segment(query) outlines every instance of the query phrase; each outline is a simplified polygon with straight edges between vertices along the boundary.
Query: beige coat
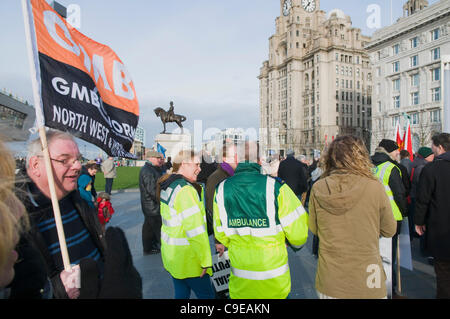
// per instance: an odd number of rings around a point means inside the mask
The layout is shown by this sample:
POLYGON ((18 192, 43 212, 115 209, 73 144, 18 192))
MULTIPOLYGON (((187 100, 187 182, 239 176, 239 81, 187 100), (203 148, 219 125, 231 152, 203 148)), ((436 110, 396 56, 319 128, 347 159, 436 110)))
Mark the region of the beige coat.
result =
POLYGON ((321 293, 334 298, 357 299, 383 298, 387 295, 385 282, 386 278, 379 251, 379 236, 391 237, 395 234, 397 225, 392 212, 389 200, 382 185, 379 181, 360 176, 341 173, 333 173, 333 174, 316 182, 312 188, 309 205, 309 227, 312 233, 319 236, 319 253, 316 277, 316 289, 321 293), (377 270, 379 275, 377 280, 377 270))
POLYGON ((109 158, 108 158, 102 163, 101 167, 102 171, 104 174, 104 178, 116 178, 116 168, 113 160, 109 158))

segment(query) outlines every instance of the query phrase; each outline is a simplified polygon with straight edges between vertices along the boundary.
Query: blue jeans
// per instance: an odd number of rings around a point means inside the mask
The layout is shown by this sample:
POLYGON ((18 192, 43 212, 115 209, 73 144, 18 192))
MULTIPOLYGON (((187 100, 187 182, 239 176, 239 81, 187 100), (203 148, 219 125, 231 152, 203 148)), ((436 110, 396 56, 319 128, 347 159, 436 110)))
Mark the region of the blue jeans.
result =
POLYGON ((111 193, 113 182, 113 178, 105 178, 105 192, 109 194, 110 196, 111 194, 111 193))
POLYGON ((191 290, 193 290, 198 299, 215 299, 215 293, 209 275, 205 274, 201 279, 200 277, 181 279, 177 279, 172 277, 174 285, 175 295, 175 299, 190 299, 191 290))

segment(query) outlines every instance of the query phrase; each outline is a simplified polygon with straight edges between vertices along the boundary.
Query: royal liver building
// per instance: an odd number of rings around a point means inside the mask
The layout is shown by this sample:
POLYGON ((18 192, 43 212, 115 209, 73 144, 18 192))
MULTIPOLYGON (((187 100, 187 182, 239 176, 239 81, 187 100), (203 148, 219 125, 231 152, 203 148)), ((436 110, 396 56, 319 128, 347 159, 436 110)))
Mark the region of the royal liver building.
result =
POLYGON ((276 33, 269 38, 269 53, 268 60, 264 61, 258 77, 260 81, 260 126, 261 130, 260 141, 267 155, 270 151, 284 155, 289 148, 295 150, 297 155, 302 154, 312 157, 314 150, 323 150, 325 145, 333 140, 337 135, 352 134, 362 137, 370 146, 372 103, 371 99, 372 89, 372 73, 368 54, 364 48, 371 39, 363 35, 360 29, 352 27, 351 18, 338 9, 326 13, 320 9, 320 0, 280 0, 280 16, 276 18, 276 33))

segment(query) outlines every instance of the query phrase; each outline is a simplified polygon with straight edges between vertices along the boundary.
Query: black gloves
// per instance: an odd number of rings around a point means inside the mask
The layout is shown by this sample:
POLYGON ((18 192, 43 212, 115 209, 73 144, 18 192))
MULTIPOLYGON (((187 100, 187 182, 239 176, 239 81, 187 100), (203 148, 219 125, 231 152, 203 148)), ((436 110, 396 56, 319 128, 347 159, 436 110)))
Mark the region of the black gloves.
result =
POLYGON ((128 243, 123 231, 119 228, 115 227, 109 227, 106 232, 106 243, 107 247, 105 256, 104 273, 104 277, 100 284, 99 277, 99 271, 96 262, 91 259, 85 259, 80 262, 81 276, 81 280, 80 299, 113 299, 117 298, 124 299, 142 299, 142 280, 140 275, 134 266, 128 243))

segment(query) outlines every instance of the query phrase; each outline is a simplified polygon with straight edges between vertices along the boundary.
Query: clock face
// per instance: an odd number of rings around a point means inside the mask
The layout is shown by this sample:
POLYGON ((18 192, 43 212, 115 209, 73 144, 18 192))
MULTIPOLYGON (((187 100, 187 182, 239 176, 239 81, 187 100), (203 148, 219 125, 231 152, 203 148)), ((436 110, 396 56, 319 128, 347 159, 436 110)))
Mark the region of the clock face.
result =
POLYGON ((287 16, 289 14, 292 4, 291 5, 291 0, 285 0, 283 6, 283 12, 284 16, 287 16))
POLYGON ((304 10, 310 13, 314 11, 316 8, 316 4, 315 0, 302 0, 302 6, 304 10))

